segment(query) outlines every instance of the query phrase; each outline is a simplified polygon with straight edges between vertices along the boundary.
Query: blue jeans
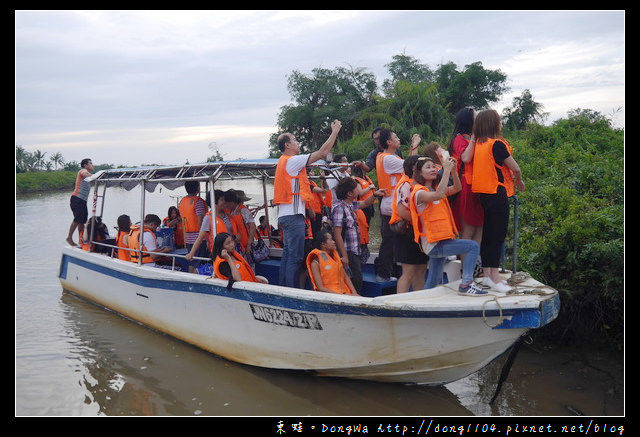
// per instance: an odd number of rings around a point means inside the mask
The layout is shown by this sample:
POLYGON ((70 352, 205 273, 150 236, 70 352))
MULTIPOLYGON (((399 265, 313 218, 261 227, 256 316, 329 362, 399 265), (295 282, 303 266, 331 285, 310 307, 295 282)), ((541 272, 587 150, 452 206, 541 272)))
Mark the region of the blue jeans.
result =
POLYGON ((285 286, 299 288, 299 275, 300 269, 304 261, 305 229, 305 217, 300 214, 295 215, 290 215, 279 218, 279 228, 282 230, 284 239, 281 263, 279 271, 279 284, 285 286))
POLYGON ((468 284, 473 280, 473 276, 479 252, 479 245, 474 240, 458 239, 450 239, 438 242, 428 254, 429 258, 429 271, 425 285, 425 289, 434 288, 442 282, 442 275, 445 262, 447 256, 466 254, 462 264, 463 270, 461 284, 468 284))

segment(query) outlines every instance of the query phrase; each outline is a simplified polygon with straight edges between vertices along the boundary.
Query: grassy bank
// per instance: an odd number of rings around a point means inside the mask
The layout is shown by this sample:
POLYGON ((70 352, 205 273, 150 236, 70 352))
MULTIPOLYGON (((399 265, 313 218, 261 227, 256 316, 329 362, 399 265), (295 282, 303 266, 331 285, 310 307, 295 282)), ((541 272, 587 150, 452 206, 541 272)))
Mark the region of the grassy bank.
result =
POLYGON ((56 190, 65 190, 63 189, 73 190, 76 176, 76 172, 70 171, 33 171, 35 172, 16 173, 16 194, 22 194, 45 191, 56 190))

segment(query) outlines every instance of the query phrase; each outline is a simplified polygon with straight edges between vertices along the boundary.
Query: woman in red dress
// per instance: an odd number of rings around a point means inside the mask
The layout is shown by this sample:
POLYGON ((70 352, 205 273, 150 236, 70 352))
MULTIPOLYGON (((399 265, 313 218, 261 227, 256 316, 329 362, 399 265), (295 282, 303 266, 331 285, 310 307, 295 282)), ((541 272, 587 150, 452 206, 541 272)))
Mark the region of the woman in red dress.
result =
POLYGON ((484 218, 484 211, 480 201, 480 197, 471 191, 472 169, 472 163, 464 163, 461 158, 463 153, 469 145, 471 136, 474 118, 474 112, 473 108, 464 108, 457 113, 456 120, 456 124, 449 143, 448 150, 450 155, 457 159, 458 172, 462 184, 462 188, 459 194, 452 200, 450 199, 451 207, 457 227, 460 231, 460 238, 473 240, 480 244, 482 237, 482 233, 484 218))

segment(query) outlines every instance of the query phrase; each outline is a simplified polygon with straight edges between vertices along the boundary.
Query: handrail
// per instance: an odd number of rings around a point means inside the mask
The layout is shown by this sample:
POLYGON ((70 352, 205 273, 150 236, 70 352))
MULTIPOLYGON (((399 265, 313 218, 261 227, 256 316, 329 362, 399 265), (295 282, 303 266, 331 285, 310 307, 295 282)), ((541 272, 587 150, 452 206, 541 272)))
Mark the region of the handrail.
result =
MULTIPOLYGON (((88 178, 94 189, 94 200, 91 219, 95 222, 97 201, 97 197, 102 197, 101 209, 104 209, 104 197, 108 186, 117 185, 129 190, 136 187, 141 187, 141 196, 140 201, 141 217, 145 218, 145 191, 153 192, 158 184, 164 185, 171 190, 176 188, 188 180, 193 180, 208 183, 208 189, 211 193, 212 202, 215 202, 214 185, 218 180, 232 180, 261 179, 263 185, 264 205, 268 204, 266 189, 266 181, 275 178, 275 170, 279 159, 265 159, 263 160, 253 160, 223 161, 175 166, 153 166, 138 168, 110 169, 100 171, 88 178), (102 196, 97 195, 100 186, 104 189, 102 196)), ((142 250, 142 240, 143 232, 140 232, 139 249, 121 248, 107 243, 94 241, 94 225, 89 240, 90 244, 121 250, 134 251, 140 254, 137 264, 142 265, 142 254, 156 254, 156 252, 142 250)), ((327 163, 323 161, 318 161, 307 166, 325 171, 335 178, 339 179, 335 172, 340 168, 352 166, 348 163, 327 163)), ((181 254, 161 254, 172 258, 172 270, 175 269, 175 258, 187 258, 181 254)), ((267 238, 269 247, 273 247, 270 225, 268 226, 269 234, 267 238)), ((212 258, 204 257, 193 257, 193 259, 212 262, 212 258)), ((217 230, 214 226, 214 238, 217 230)), ((115 252, 111 250, 112 258, 115 252)), ((266 212, 268 224, 268 212, 266 212)))
MULTIPOLYGON (((102 242, 98 242, 90 241, 90 244, 92 244, 118 250, 125 250, 131 252, 140 252, 144 254, 158 254, 158 252, 137 249, 125 248, 110 244, 102 242)), ((175 258, 182 258, 186 259, 186 254, 164 253, 160 255, 170 257, 173 259, 172 264, 172 270, 176 269, 175 268, 175 258)), ((194 256, 193 259, 212 262, 212 258, 208 257, 200 257, 194 256)), ((112 249, 110 257, 114 258, 114 252, 112 249)))

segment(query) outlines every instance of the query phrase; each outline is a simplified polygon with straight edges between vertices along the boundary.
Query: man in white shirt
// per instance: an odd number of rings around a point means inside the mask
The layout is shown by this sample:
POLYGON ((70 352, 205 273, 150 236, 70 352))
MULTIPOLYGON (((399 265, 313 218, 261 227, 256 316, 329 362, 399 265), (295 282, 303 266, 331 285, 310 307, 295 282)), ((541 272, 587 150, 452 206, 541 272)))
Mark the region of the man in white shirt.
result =
MULTIPOLYGON (((147 214, 143 222, 143 229, 142 244, 144 252, 154 252, 150 254, 143 254, 143 259, 149 255, 151 262, 143 262, 143 265, 149 267, 154 267, 158 265, 164 264, 162 255, 171 252, 171 248, 166 246, 162 247, 158 247, 155 232, 162 222, 156 214, 147 214)), ((139 238, 139 234, 135 233, 130 238, 139 238)), ((136 242, 132 245, 130 240, 130 247, 137 248, 136 242)))
POLYGON ((284 243, 279 274, 279 283, 284 286, 299 287, 299 272, 304 259, 305 221, 306 206, 309 201, 311 190, 306 171, 306 166, 326 157, 335 143, 338 134, 341 128, 341 124, 338 120, 334 120, 331 125, 332 132, 324 144, 316 151, 309 154, 300 155, 300 144, 292 133, 284 133, 279 136, 277 142, 279 148, 282 153, 277 166, 274 184, 274 203, 278 205, 278 212, 279 228, 283 234, 284 243))

